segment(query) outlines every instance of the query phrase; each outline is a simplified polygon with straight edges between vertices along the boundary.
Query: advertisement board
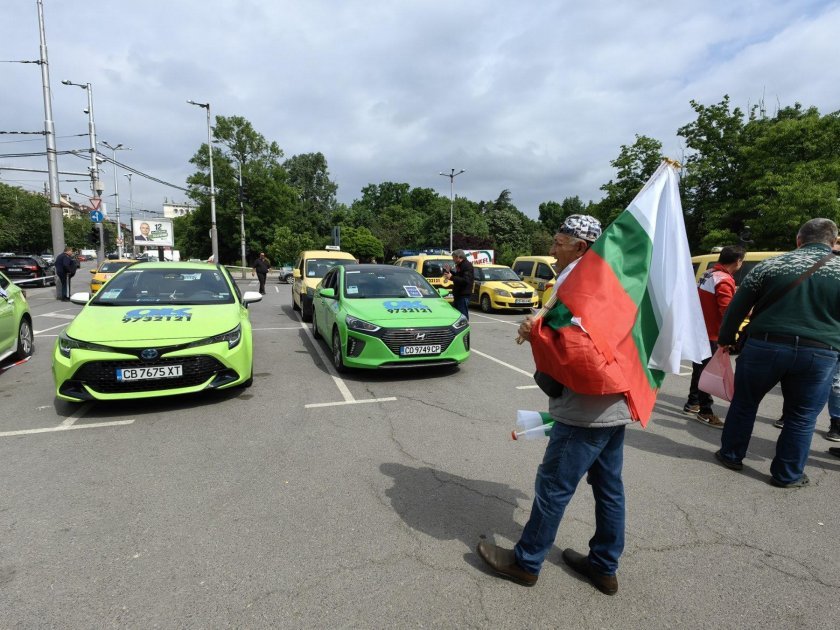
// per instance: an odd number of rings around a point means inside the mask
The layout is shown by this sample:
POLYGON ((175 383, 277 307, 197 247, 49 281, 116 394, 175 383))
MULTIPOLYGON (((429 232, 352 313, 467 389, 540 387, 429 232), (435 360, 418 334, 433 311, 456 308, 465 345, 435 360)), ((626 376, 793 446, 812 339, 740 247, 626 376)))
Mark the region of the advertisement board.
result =
POLYGON ((172 222, 169 218, 156 218, 152 219, 133 219, 132 229, 134 244, 141 247, 174 246, 174 236, 172 222))
POLYGON ((495 262, 495 251, 486 249, 484 250, 464 250, 467 258, 472 264, 491 264, 495 262))

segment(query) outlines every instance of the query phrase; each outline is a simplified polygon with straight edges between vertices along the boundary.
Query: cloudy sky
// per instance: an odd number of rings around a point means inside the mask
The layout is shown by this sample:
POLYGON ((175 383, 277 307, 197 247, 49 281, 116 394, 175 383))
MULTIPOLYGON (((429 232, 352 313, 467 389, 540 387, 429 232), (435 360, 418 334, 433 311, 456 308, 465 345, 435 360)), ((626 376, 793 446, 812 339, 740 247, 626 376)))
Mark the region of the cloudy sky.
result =
MULTIPOLYGON (((467 170, 455 180, 455 194, 477 201, 494 199, 506 188, 519 209, 535 218, 540 202, 578 195, 586 201, 601 199, 600 186, 615 175, 608 162, 639 133, 660 139, 667 154, 679 160, 683 150, 675 130, 694 119, 689 99, 712 105, 729 93, 734 105, 746 109, 763 100, 769 112, 797 101, 826 113, 840 109, 840 2, 817 0, 707 0, 703 2, 498 0, 238 0, 43 0, 58 149, 86 149, 85 91, 60 84, 61 79, 92 84, 98 139, 133 148, 116 156, 120 161, 181 187, 192 170, 188 160, 206 138, 205 112, 184 102, 188 99, 211 103, 213 114, 245 116, 267 139, 277 141, 286 156, 319 151, 325 155, 341 201, 350 204, 368 183, 403 182, 449 194, 449 179, 438 174, 451 168, 467 170)), ((0 131, 42 131, 44 115, 39 66, 32 64, 1 63, 0 131)), ((0 60, 25 60, 39 58, 36 0, 1 0, 0 5, 0 60)), ((134 206, 158 210, 164 200, 186 201, 185 193, 133 176, 134 206)), ((0 135, 0 155, 44 150, 44 137, 0 135)), ((0 170, 0 182, 41 190, 47 175, 0 170)), ((0 158, 0 167, 46 168, 46 159, 0 158)), ((72 156, 59 158, 60 170, 84 171, 87 163, 72 156)), ((90 189, 86 182, 61 182, 62 193, 90 189)), ((127 179, 120 176, 121 207, 128 207, 127 179)), ((113 192, 113 171, 107 166, 105 196, 113 192)))

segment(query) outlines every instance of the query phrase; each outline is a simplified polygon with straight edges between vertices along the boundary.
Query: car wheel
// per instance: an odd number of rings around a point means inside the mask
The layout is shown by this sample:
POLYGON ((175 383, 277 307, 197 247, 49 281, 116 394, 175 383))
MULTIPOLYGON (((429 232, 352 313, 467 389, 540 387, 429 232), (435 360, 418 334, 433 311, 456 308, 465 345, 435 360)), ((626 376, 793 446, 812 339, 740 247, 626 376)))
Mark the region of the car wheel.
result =
POLYGON ((308 323, 312 321, 313 311, 313 306, 311 300, 302 299, 301 306, 301 317, 302 321, 308 323))
POLYGON ((481 298, 480 302, 481 310, 485 313, 491 313, 493 309, 492 308, 490 299, 488 295, 484 294, 481 298))
POLYGON ((288 284, 293 284, 294 280, 294 277, 291 275, 287 275, 285 279, 285 283, 288 284))
POLYGON ((343 361, 341 341, 337 327, 333 332, 332 341, 333 367, 334 366, 337 372, 341 373, 347 371, 343 361))
POLYGON ((322 338, 322 336, 318 329, 316 318, 314 310, 313 309, 312 320, 312 327, 313 337, 317 340, 322 338))
POLYGON ((18 334, 18 348, 15 356, 19 360, 25 359, 31 356, 33 352, 33 332, 31 322, 28 318, 24 317, 20 322, 18 334))

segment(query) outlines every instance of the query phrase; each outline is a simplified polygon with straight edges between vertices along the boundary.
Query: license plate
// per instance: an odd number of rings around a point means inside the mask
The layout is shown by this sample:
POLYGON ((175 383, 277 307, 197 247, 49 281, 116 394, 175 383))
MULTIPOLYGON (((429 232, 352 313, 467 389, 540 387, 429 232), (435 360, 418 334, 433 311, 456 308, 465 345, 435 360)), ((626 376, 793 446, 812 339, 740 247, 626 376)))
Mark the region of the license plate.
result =
POLYGON ((432 345, 426 345, 404 346, 400 347, 400 356, 440 354, 442 350, 441 344, 436 344, 432 345))
POLYGON ((514 300, 516 304, 531 304, 533 300, 526 298, 518 298, 514 300))
POLYGON ((21 272, 22 270, 22 268, 9 267, 8 270, 10 272, 21 272))
POLYGON ((116 375, 117 381, 124 382, 128 381, 145 380, 180 377, 182 374, 182 365, 170 365, 172 366, 148 367, 124 368, 116 368, 116 375))

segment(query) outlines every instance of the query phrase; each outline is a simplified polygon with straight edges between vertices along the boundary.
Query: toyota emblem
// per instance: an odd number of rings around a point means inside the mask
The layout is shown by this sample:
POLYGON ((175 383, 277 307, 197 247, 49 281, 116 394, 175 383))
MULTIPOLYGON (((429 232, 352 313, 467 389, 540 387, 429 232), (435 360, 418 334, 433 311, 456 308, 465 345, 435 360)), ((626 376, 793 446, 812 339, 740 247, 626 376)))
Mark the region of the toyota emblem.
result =
POLYGON ((147 360, 153 360, 157 358, 159 353, 156 349, 144 349, 140 355, 142 359, 147 360))

